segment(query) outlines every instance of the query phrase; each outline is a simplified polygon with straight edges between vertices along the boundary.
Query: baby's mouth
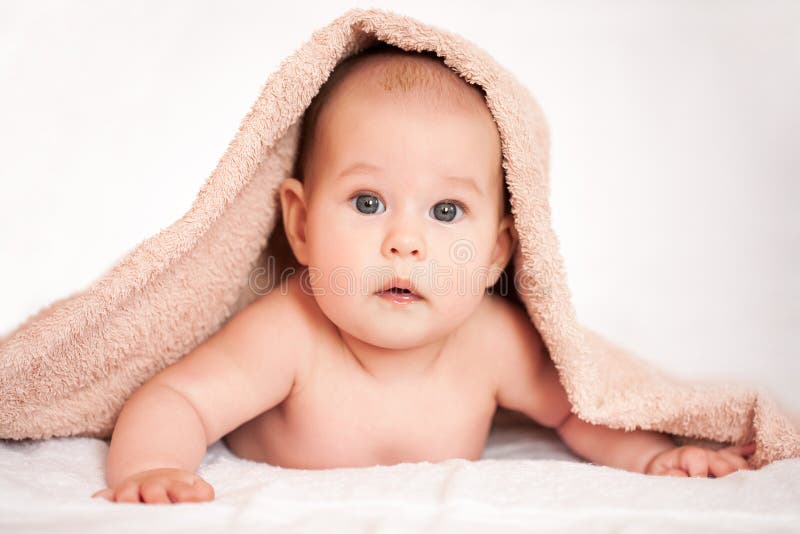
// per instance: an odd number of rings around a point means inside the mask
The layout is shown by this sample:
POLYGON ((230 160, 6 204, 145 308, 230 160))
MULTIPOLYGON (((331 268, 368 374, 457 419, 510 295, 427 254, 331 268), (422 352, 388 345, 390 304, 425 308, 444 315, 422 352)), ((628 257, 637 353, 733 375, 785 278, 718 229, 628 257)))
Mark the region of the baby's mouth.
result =
POLYGON ((414 293, 409 289, 394 287, 376 292, 376 295, 386 300, 399 304, 404 304, 424 299, 421 296, 414 293))

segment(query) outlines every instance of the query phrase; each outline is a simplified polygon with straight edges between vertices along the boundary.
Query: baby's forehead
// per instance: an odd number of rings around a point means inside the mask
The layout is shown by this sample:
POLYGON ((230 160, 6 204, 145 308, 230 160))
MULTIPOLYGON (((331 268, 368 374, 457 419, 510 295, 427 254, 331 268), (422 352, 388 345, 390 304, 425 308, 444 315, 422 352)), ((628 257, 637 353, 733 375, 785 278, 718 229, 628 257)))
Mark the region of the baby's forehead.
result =
MULTIPOLYGON (((483 91, 480 86, 469 83, 438 59, 423 55, 388 53, 369 56, 354 64, 345 74, 334 94, 353 94, 353 88, 379 96, 389 97, 398 101, 425 105, 435 111, 474 112, 491 116, 486 104, 483 91)), ((335 105, 336 98, 331 94, 331 104, 335 105)), ((374 105, 379 105, 377 100, 374 105)))
MULTIPOLYGON (((315 139, 341 139, 341 133, 346 131, 353 118, 347 108, 348 103, 357 103, 361 110, 369 106, 380 106, 399 102, 411 105, 422 105, 427 116, 433 118, 436 113, 459 114, 461 120, 472 121, 494 138, 483 146, 496 146, 494 170, 487 176, 483 172, 484 190, 503 190, 504 177, 500 136, 493 115, 488 107, 482 87, 468 82, 442 62, 440 58, 425 54, 393 51, 353 58, 335 68, 326 85, 330 86, 307 121, 308 130, 305 135, 310 139, 304 147, 303 159, 308 158, 320 148, 315 139), (327 132, 338 130, 332 138, 327 132), (333 108, 342 110, 329 114, 333 108), (338 124, 332 131, 332 121, 338 124)), ((401 107, 393 106, 390 112, 382 115, 391 119, 401 107)))

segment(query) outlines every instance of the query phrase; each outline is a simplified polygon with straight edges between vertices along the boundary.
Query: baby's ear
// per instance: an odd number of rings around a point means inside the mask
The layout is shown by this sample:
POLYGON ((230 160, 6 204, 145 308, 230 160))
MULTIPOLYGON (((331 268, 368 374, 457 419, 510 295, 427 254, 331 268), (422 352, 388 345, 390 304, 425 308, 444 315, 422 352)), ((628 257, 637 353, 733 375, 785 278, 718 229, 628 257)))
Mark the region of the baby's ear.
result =
POLYGON ((287 239, 298 262, 304 266, 308 266, 306 232, 307 210, 303 183, 295 178, 286 178, 279 184, 279 190, 284 229, 287 239))
POLYGON ((487 278, 487 288, 491 287, 496 283, 509 261, 517 245, 517 235, 512 214, 509 213, 504 216, 500 223, 495 247, 490 260, 489 271, 489 275, 487 278))

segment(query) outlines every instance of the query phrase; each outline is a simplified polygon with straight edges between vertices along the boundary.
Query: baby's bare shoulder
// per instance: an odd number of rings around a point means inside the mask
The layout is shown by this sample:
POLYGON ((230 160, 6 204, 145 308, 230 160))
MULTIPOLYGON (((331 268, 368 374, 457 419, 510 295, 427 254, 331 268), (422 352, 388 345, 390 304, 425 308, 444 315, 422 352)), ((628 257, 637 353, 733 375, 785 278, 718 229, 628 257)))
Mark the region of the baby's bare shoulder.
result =
POLYGON ((314 363, 316 351, 327 344, 330 339, 337 337, 335 327, 319 307, 306 278, 302 276, 303 270, 285 279, 268 293, 261 297, 259 305, 268 310, 271 320, 278 323, 279 330, 291 335, 291 339, 286 339, 286 335, 264 340, 268 346, 285 350, 287 346, 293 347, 293 351, 299 360, 298 383, 302 382, 304 377, 314 363))
POLYGON ((482 354, 481 361, 484 363, 487 375, 498 381, 502 381, 506 375, 522 372, 528 372, 540 366, 546 356, 543 341, 525 309, 519 304, 496 294, 487 294, 476 313, 470 329, 473 333, 474 340, 471 340, 473 347, 482 354))
POLYGON ((308 336, 312 336, 317 331, 320 320, 320 311, 314 300, 310 290, 304 286, 301 275, 296 273, 280 282, 267 293, 259 298, 259 306, 265 308, 270 307, 279 309, 281 313, 278 318, 282 322, 291 321, 295 327, 299 329, 308 336))
POLYGON ((484 340, 494 347, 504 346, 508 348, 513 345, 519 346, 521 344, 529 345, 533 342, 537 345, 541 343, 541 339, 526 310, 519 304, 504 297, 494 294, 487 294, 471 320, 470 331, 480 332, 479 338, 484 340))
POLYGON ((508 359, 511 351, 519 351, 520 347, 539 342, 538 333, 529 318, 526 311, 519 305, 501 296, 494 294, 487 294, 475 312, 461 329, 465 332, 461 337, 461 351, 476 354, 477 360, 486 376, 495 376, 494 370, 498 367, 507 368, 510 363, 508 359))
POLYGON ((283 288, 277 287, 252 302, 236 313, 215 333, 175 363, 156 375, 151 381, 175 390, 189 400, 203 424, 208 444, 212 443, 243 423, 279 404, 289 396, 304 374, 313 345, 314 326, 309 323, 309 312, 297 286, 290 283, 283 288))
MULTIPOLYGON (((304 356, 309 353, 315 339, 324 334, 327 323, 326 318, 319 308, 309 288, 305 287, 300 274, 293 274, 274 287, 267 293, 259 298, 255 306, 261 309, 264 318, 268 317, 273 324, 279 327, 278 331, 284 330, 287 334, 291 333, 292 340, 272 339, 274 329, 264 330, 265 334, 271 338, 264 341, 269 346, 278 346, 287 342, 292 346, 296 347, 295 353, 304 356), (304 348, 309 350, 300 350, 304 348)), ((257 314, 253 314, 252 320, 262 320, 257 314)))
POLYGON ((555 429, 570 413, 571 405, 560 381, 558 372, 549 354, 547 347, 525 308, 521 305, 494 294, 483 307, 485 330, 484 338, 489 345, 483 349, 486 353, 487 373, 494 382, 497 404, 505 408, 521 412, 540 424, 555 429))

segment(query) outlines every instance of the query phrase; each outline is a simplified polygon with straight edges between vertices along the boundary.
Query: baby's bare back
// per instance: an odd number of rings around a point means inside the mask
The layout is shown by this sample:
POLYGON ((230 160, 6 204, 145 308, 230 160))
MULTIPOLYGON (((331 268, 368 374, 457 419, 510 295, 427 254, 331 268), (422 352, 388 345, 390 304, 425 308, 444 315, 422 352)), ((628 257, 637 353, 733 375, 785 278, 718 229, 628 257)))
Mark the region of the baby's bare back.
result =
POLYGON ((316 338, 305 362, 301 366, 290 394, 280 404, 245 423, 226 435, 223 439, 233 453, 241 457, 284 467, 313 469, 397 464, 402 462, 443 461, 451 458, 480 459, 496 407, 494 382, 489 368, 491 355, 481 345, 489 316, 480 307, 450 339, 435 366, 417 378, 390 382, 380 381, 365 371, 347 350, 333 325, 324 314, 313 306, 313 297, 300 290, 298 284, 290 284, 285 298, 310 300, 305 307, 310 313, 303 314, 316 338))

